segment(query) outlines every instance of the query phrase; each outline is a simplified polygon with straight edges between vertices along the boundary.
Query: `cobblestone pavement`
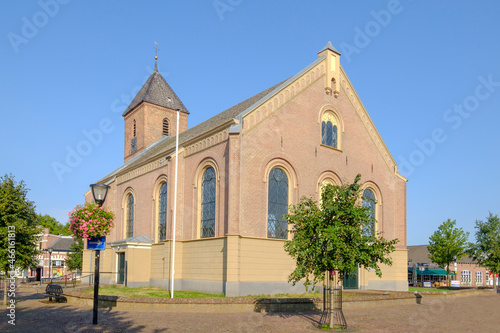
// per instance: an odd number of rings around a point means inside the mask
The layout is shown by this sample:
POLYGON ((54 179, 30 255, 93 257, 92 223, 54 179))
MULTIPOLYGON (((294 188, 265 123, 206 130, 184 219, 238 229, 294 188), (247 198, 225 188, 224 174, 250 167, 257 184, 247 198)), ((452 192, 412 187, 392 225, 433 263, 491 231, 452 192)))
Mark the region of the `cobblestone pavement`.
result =
MULTIPOLYGON (((3 305, 1 313, 0 332, 69 332, 218 332, 321 332, 316 326, 321 315, 315 312, 299 313, 175 313, 163 311, 144 311, 139 307, 133 311, 99 309, 99 325, 92 325, 92 307, 63 303, 50 303, 34 290, 23 288, 17 291, 17 302, 15 312, 16 326, 8 324, 8 313, 3 305)), ((375 302, 373 307, 354 310, 343 310, 348 324, 348 332, 500 332, 500 295, 487 290, 480 294, 450 298, 436 297, 423 298, 421 304, 387 305, 381 301, 375 302)))

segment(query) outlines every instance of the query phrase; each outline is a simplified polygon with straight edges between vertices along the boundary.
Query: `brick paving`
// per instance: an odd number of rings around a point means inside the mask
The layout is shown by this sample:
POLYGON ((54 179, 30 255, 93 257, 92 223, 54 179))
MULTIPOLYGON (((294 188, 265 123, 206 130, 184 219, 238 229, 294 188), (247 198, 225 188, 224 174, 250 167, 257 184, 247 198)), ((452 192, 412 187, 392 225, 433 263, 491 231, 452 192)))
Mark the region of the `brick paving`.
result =
MULTIPOLYGON (((99 325, 92 325, 92 308, 87 306, 63 303, 50 303, 33 288, 21 288, 17 290, 16 326, 9 325, 6 308, 2 307, 0 327, 0 332, 83 332, 258 332, 320 332, 316 327, 321 314, 315 312, 291 313, 178 313, 163 311, 146 311, 139 306, 134 310, 99 309, 99 325)), ((347 332, 500 332, 500 295, 490 291, 485 291, 478 294, 450 298, 438 297, 423 297, 421 304, 388 305, 382 301, 376 301, 371 308, 343 310, 349 326, 347 332)))

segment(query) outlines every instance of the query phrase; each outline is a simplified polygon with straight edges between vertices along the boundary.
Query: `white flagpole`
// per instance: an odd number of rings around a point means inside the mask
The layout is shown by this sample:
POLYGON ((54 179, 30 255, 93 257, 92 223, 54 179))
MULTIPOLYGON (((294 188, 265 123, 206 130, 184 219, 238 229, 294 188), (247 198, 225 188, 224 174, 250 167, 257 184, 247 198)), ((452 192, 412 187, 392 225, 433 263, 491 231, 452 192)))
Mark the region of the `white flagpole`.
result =
POLYGON ((174 191, 174 200, 173 223, 173 235, 172 258, 171 263, 172 261, 171 292, 171 298, 174 298, 174 285, 175 263, 175 245, 176 225, 176 221, 177 199, 177 184, 178 162, 178 156, 179 134, 179 115, 180 109, 177 109, 177 113, 176 136, 176 145, 175 168, 174 191))

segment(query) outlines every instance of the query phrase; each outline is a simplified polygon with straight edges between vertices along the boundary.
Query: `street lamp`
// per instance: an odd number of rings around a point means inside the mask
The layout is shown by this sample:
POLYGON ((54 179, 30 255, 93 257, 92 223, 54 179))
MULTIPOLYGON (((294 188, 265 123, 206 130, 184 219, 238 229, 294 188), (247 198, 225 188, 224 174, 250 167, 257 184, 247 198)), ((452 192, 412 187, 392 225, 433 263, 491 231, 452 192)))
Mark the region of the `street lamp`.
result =
MULTIPOLYGON (((96 250, 95 261, 95 272, 94 291, 93 314, 93 324, 97 326, 98 320, 98 303, 99 281, 99 274, 100 254, 100 250, 96 250)), ((91 187, 94 200, 99 206, 103 205, 106 198, 109 186, 105 184, 98 183, 96 184, 91 184, 90 187, 91 187)))
POLYGON ((52 267, 51 254, 53 250, 53 249, 49 247, 48 249, 49 257, 49 273, 50 283, 52 283, 52 267))
POLYGON ((108 185, 100 183, 96 183, 98 184, 91 184, 90 187, 91 187, 94 200, 99 206, 102 206, 106 198, 109 187, 108 185))

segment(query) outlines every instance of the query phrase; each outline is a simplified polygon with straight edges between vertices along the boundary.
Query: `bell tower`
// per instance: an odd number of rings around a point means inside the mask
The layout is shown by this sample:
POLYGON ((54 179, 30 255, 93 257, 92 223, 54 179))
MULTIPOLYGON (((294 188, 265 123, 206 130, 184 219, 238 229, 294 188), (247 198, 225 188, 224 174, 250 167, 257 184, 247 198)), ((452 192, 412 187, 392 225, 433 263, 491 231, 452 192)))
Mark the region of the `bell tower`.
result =
POLYGON ((157 56, 155 56, 155 67, 153 72, 147 80, 123 114, 125 125, 125 129, 124 162, 126 162, 154 143, 167 137, 175 136, 177 123, 176 113, 178 109, 180 110, 179 125, 179 134, 187 129, 187 120, 189 113, 184 105, 163 77, 158 71, 157 62, 157 56))

